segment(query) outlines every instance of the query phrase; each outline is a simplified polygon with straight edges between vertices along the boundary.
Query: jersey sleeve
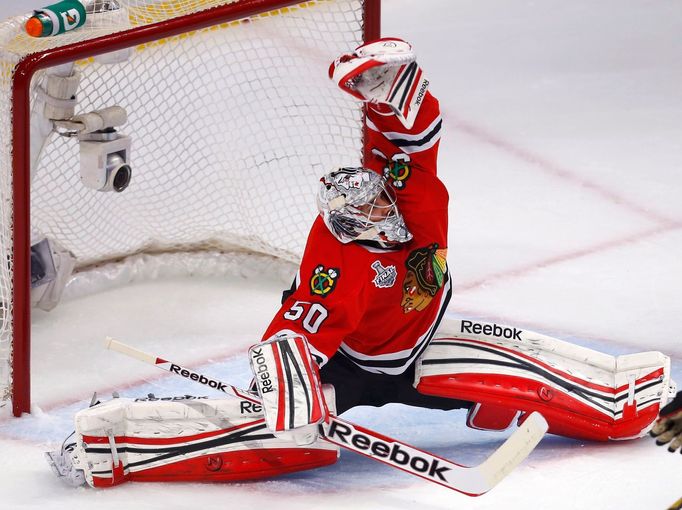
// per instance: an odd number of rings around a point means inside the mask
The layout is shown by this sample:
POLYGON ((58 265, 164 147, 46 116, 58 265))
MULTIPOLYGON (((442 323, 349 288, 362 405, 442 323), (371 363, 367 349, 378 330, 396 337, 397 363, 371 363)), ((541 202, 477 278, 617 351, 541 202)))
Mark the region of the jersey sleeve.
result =
POLYGON ((370 168, 387 176, 396 192, 399 208, 414 239, 413 245, 437 243, 441 249, 447 248, 448 210, 449 196, 446 188, 437 175, 437 159, 442 127, 442 120, 438 101, 434 96, 427 92, 412 129, 405 128, 395 115, 378 107, 369 105, 366 120, 367 125, 366 152, 371 154, 366 163, 370 168))
POLYGON ((292 292, 286 298, 264 334, 263 341, 279 333, 291 332, 303 335, 307 338, 311 353, 316 360, 319 366, 323 366, 337 351, 345 336, 354 330, 361 319, 363 308, 363 278, 359 278, 349 258, 349 252, 328 231, 322 220, 318 217, 311 230, 292 292))
MULTIPOLYGON (((436 175, 438 150, 442 131, 442 120, 438 101, 434 96, 427 92, 412 129, 405 128, 395 115, 389 114, 381 108, 370 105, 367 109, 366 123, 367 129, 366 145, 371 149, 377 149, 390 159, 396 154, 401 153, 407 155, 413 168, 436 175)), ((384 158, 374 153, 366 165, 377 171, 382 171, 386 164, 384 158)))

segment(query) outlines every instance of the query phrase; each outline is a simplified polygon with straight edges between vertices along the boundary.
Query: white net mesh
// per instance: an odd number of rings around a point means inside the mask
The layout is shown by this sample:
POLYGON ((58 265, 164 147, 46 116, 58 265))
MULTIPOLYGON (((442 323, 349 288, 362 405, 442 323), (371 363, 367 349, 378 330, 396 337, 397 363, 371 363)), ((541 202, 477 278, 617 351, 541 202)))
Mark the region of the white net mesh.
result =
MULTIPOLYGON (((128 61, 106 65, 93 58, 75 63, 82 73, 76 114, 119 104, 128 111, 128 122, 120 130, 132 138, 132 181, 123 193, 101 193, 85 187, 80 180, 78 140, 52 134, 44 148, 31 185, 31 226, 75 254, 78 269, 145 251, 160 252, 202 249, 247 249, 296 261, 302 250, 307 230, 315 215, 314 194, 319 176, 333 167, 359 164, 361 156, 361 108, 336 90, 325 74, 331 59, 361 43, 363 15, 361 0, 312 1, 254 17, 156 41, 134 48, 128 61)), ((91 15, 86 27, 55 37, 31 39, 21 29, 25 16, 0 25, 2 79, 0 145, 2 170, 0 174, 0 242, 7 260, 11 259, 12 224, 10 98, 12 71, 15 63, 25 54, 122 30, 121 17, 91 15)), ((132 27, 202 10, 227 2, 207 0, 157 2, 120 0, 132 27)), ((0 398, 11 388, 11 273, 7 264, 0 264, 0 398)), ((41 82, 41 72, 33 79, 34 84, 41 82)))

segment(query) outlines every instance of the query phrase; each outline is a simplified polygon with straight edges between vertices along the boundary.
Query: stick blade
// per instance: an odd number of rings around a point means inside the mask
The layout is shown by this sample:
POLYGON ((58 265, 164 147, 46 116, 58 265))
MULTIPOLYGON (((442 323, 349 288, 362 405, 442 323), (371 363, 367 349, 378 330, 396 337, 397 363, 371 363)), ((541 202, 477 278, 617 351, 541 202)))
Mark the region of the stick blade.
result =
POLYGON ((104 345, 106 349, 118 352, 145 362, 155 365, 157 360, 155 356, 134 348, 124 343, 118 341, 111 337, 106 337, 104 345))
POLYGON ((548 423, 540 413, 533 412, 523 423, 491 456, 478 466, 472 468, 480 472, 484 485, 479 493, 482 494, 490 490, 516 468, 534 449, 544 436, 548 429, 548 423))

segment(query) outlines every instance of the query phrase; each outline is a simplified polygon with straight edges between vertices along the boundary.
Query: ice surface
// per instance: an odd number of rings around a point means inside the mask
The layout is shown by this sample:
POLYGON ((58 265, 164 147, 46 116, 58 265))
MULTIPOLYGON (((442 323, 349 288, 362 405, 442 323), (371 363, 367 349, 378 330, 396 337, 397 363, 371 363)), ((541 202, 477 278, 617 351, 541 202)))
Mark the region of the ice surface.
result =
MULTIPOLYGON (((613 1, 383 0, 383 33, 412 41, 441 103, 446 131, 441 146, 440 172, 451 193, 450 264, 456 281, 450 314, 512 323, 613 354, 657 349, 673 356, 673 376, 682 383, 682 266, 682 176, 682 6, 660 0, 613 1)), ((682 495, 682 456, 668 454, 649 439, 609 444, 590 444, 554 437, 545 438, 530 458, 489 494, 473 500, 346 452, 335 466, 270 481, 219 485, 179 484, 128 484, 105 492, 62 486, 43 461, 42 450, 55 447, 71 430, 72 413, 84 406, 95 389, 105 395, 116 389, 125 395, 202 393, 195 387, 118 354, 101 350, 102 337, 109 334, 141 348, 205 370, 239 385, 249 380, 243 349, 258 338, 277 306, 282 282, 191 278, 145 283, 67 302, 51 313, 36 313, 34 328, 34 415, 0 422, 0 508, 227 508, 400 508, 447 508, 664 509, 682 495)), ((347 418, 461 463, 476 464, 503 441, 504 435, 466 429, 462 412, 425 411, 394 405, 379 409, 354 409, 347 418)), ((1 1, 0 15, 18 12, 16 2, 1 1)), ((23 9, 49 3, 30 1, 23 9)))

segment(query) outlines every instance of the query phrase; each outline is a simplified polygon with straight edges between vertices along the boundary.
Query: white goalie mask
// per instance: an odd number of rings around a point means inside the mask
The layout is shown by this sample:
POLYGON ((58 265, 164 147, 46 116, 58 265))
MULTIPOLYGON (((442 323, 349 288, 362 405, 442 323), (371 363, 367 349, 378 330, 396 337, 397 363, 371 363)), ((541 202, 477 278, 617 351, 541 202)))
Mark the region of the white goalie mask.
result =
POLYGON ((325 223, 331 232, 340 242, 363 241, 375 244, 382 248, 390 248, 409 241, 412 237, 397 206, 395 192, 387 185, 385 179, 371 170, 360 167, 345 167, 322 176, 317 201, 319 211, 325 223))

